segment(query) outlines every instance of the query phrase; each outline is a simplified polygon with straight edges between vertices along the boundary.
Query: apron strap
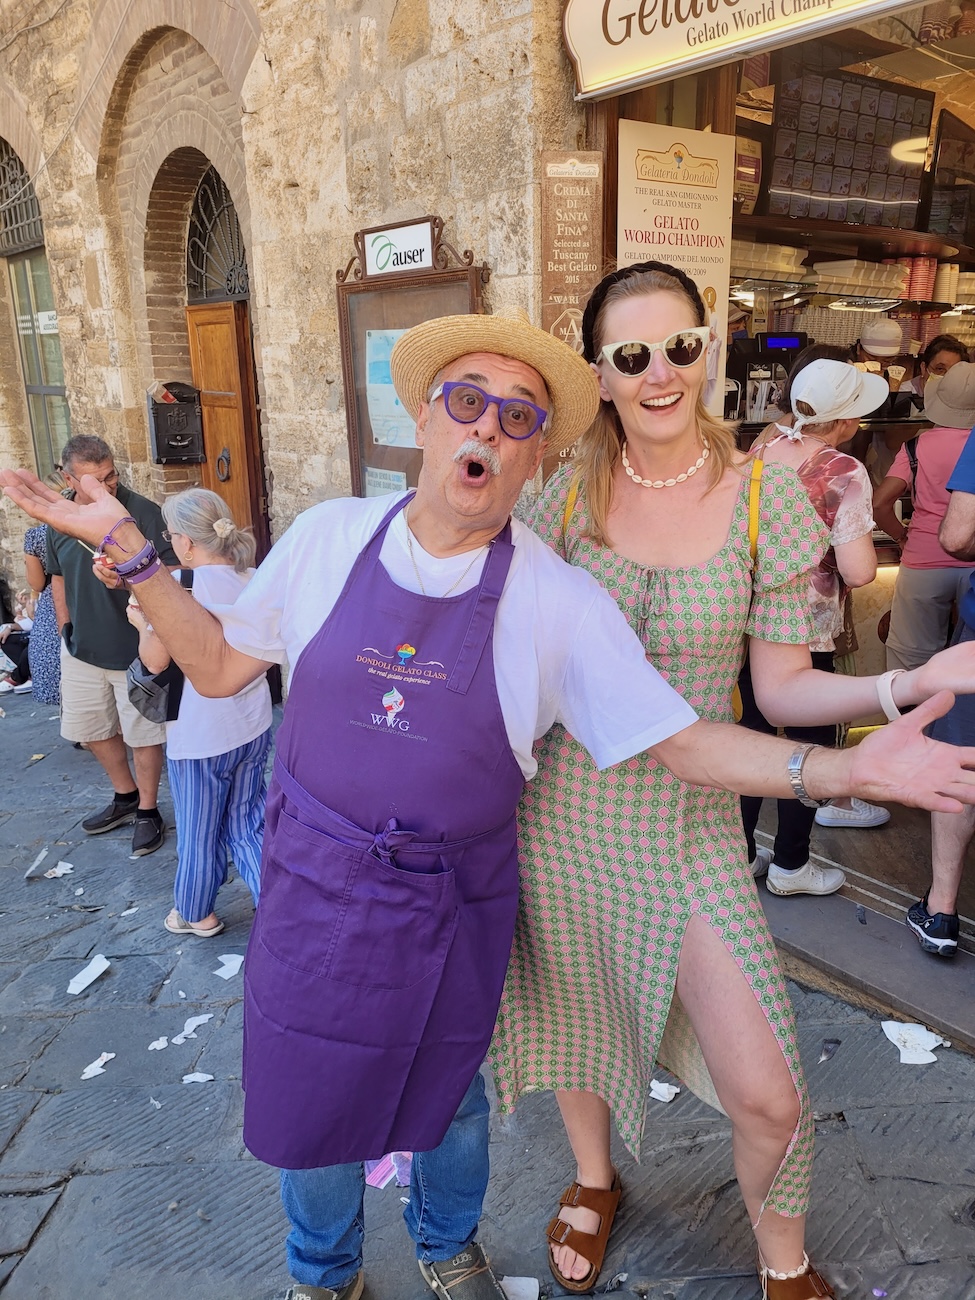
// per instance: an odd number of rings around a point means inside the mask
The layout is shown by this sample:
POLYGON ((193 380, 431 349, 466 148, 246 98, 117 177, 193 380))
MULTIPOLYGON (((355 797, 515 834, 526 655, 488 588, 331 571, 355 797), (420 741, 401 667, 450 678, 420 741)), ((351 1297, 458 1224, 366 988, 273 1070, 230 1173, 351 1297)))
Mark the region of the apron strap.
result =
POLYGON ((511 541, 511 525, 510 517, 504 529, 491 543, 480 580, 477 598, 463 643, 447 683, 447 689, 458 694, 467 694, 485 647, 492 635, 497 608, 514 553, 514 546, 511 541))
POLYGON ((394 857, 398 853, 416 853, 425 855, 454 852, 475 845, 496 835, 508 822, 466 839, 428 843, 417 842, 417 833, 401 827, 395 818, 391 818, 380 832, 372 833, 345 818, 316 799, 298 782, 277 755, 273 767, 274 776, 286 797, 308 817, 316 823, 314 829, 327 836, 370 853, 388 865, 395 865, 394 857))

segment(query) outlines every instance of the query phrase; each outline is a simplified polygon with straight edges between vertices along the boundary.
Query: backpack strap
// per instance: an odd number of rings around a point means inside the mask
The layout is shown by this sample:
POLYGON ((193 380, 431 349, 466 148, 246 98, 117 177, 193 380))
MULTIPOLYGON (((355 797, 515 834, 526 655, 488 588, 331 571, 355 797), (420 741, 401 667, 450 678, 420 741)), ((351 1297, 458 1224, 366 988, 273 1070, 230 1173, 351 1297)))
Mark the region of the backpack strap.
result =
POLYGON ((911 476, 910 492, 912 504, 915 502, 918 465, 917 446, 918 448, 918 435, 915 435, 904 444, 910 466, 911 476))
POLYGON ((755 458, 752 464, 749 492, 748 530, 750 551, 753 568, 757 560, 760 519, 760 504, 761 480, 765 462, 760 458, 755 458))

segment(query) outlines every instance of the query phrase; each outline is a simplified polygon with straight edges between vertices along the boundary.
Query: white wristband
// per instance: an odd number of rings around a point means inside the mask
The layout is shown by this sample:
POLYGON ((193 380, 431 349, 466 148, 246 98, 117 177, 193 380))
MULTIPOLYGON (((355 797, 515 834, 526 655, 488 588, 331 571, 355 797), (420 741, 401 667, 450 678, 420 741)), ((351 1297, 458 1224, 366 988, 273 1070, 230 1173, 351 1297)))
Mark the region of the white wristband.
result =
POLYGON ((877 692, 880 705, 887 719, 893 721, 902 716, 900 711, 894 700, 892 690, 892 683, 894 678, 909 670, 901 669, 895 669, 880 675, 876 680, 877 692))

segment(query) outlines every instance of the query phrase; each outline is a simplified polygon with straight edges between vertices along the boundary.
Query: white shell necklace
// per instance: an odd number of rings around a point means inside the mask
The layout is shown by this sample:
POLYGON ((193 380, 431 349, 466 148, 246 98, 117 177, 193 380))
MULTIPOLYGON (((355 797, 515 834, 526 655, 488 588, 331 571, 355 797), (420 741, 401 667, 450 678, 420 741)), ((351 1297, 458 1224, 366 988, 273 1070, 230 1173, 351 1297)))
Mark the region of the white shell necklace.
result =
POLYGON ((701 469, 709 457, 710 453, 710 447, 707 439, 702 436, 703 450, 697 461, 684 472, 673 478, 656 480, 645 479, 637 475, 630 464, 627 457, 627 445, 625 441, 622 448, 622 464, 628 476, 637 484, 647 488, 662 488, 674 486, 687 480, 701 469))

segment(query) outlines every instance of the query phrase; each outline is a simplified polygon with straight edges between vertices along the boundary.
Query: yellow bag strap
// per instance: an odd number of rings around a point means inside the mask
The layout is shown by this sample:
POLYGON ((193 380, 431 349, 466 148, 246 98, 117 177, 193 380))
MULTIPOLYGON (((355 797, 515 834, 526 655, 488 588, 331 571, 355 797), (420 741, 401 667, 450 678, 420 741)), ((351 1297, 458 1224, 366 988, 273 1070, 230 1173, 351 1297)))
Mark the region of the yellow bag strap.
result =
POLYGON ((569 524, 578 499, 579 483, 578 479, 574 477, 567 495, 563 518, 563 542, 566 544, 569 524))
POLYGON ((761 458, 757 458, 753 461, 749 491, 749 507, 748 526, 750 551, 753 568, 757 560, 760 517, 760 503, 761 479, 764 467, 764 462, 761 458))

